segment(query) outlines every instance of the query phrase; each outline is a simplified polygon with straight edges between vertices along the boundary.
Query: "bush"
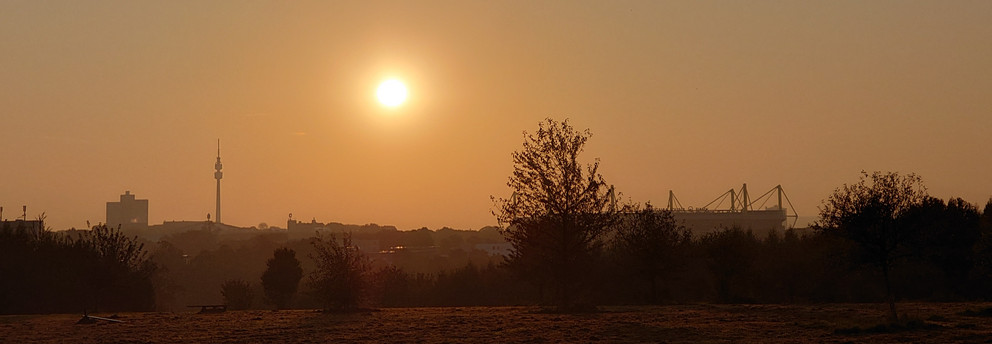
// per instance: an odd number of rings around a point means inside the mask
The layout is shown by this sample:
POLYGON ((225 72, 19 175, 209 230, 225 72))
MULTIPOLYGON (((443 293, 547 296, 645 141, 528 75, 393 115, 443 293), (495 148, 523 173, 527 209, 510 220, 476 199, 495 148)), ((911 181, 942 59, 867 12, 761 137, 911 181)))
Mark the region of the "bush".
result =
POLYGON ((242 280, 226 280, 221 286, 221 292, 224 298, 225 305, 234 310, 244 310, 250 308, 254 295, 249 282, 242 280))
POLYGON ((311 243, 315 250, 311 257, 316 264, 316 269, 310 274, 308 284, 313 290, 314 294, 325 310, 354 310, 358 308, 368 283, 366 279, 370 269, 369 263, 367 259, 352 242, 350 234, 342 235, 340 243, 332 233, 327 240, 318 233, 311 243))

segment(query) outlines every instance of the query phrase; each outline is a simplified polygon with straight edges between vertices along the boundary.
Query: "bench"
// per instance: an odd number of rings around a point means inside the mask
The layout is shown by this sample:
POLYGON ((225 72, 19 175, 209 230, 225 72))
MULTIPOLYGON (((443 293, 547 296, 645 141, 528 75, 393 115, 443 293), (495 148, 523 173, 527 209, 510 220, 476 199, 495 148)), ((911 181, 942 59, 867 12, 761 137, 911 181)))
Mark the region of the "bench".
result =
POLYGON ((203 314, 204 313, 222 313, 226 311, 227 306, 222 304, 220 305, 192 305, 186 306, 194 308, 199 307, 200 309, 199 313, 203 314))

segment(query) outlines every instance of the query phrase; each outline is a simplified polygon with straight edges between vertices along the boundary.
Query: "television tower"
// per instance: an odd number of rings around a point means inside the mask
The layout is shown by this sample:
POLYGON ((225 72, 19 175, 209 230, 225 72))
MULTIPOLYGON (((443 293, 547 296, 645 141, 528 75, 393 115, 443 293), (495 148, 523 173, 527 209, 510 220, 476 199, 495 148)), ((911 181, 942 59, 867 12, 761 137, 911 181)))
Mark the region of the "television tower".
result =
POLYGON ((217 159, 215 165, 215 171, 214 175, 217 182, 216 201, 216 205, 215 222, 219 224, 221 221, 221 180, 223 175, 222 171, 222 165, 220 155, 220 140, 218 139, 217 155, 217 159))

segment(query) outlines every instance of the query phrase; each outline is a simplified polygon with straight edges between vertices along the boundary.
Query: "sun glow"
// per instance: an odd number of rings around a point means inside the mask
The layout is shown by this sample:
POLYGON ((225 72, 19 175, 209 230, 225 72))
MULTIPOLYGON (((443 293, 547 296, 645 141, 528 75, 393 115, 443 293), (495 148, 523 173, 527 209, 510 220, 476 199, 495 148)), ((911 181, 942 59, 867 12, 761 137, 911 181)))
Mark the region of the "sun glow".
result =
POLYGON ((407 98, 408 94, 407 88, 401 81, 394 79, 390 79, 381 83, 377 89, 377 97, 380 103, 388 107, 397 107, 403 104, 407 98))

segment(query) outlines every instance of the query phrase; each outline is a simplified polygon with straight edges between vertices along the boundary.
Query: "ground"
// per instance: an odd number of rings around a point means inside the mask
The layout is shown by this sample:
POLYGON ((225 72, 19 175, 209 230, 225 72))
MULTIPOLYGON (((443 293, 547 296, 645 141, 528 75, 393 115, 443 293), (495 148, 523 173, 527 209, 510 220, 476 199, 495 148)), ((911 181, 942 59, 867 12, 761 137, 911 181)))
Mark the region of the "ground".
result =
POLYGON ((614 343, 691 343, 724 342, 799 343, 803 342, 830 343, 902 342, 961 343, 992 342, 992 317, 982 311, 992 309, 992 303, 901 303, 898 308, 906 317, 905 325, 898 327, 883 327, 887 306, 882 304, 744 305, 691 305, 603 307, 601 312, 586 314, 548 314, 531 307, 399 308, 352 314, 327 314, 309 310, 271 311, 232 311, 216 314, 176 313, 118 313, 117 317, 122 323, 98 322, 94 324, 76 324, 82 315, 38 315, 0 316, 0 343, 165 343, 188 342, 213 343, 262 343, 279 342, 302 343, 539 343, 576 343, 591 342, 614 343))

